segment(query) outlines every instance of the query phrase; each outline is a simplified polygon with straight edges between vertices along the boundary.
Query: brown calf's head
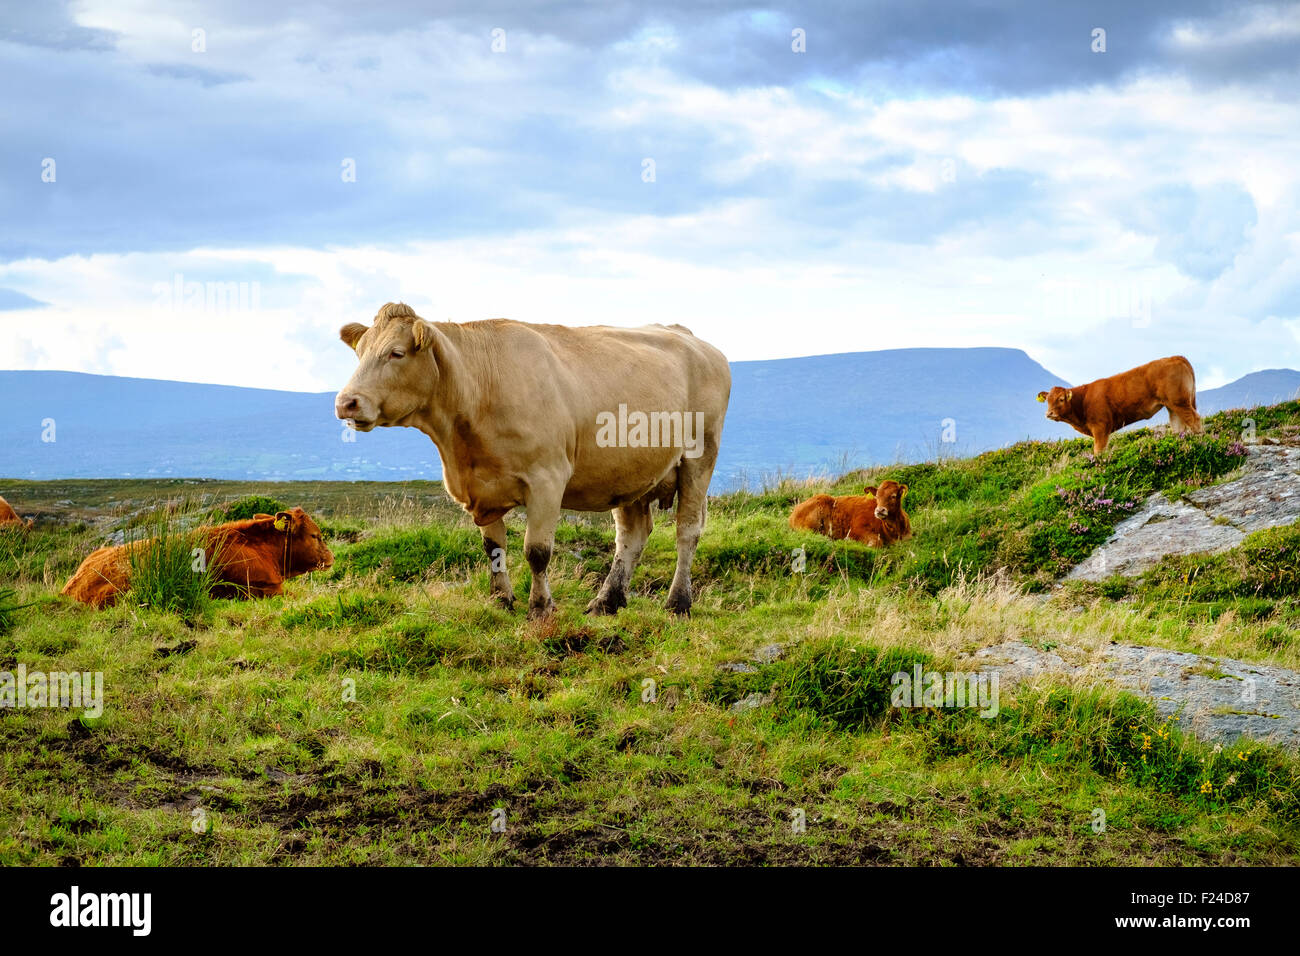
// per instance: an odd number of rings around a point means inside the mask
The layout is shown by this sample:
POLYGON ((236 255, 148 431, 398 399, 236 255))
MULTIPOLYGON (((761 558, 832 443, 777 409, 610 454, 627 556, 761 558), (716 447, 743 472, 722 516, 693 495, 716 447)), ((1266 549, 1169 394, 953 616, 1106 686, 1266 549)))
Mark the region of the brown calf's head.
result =
POLYGON ((1073 396, 1073 390, 1055 386, 1051 390, 1038 393, 1037 400, 1046 404, 1046 418, 1056 421, 1064 421, 1068 415, 1073 396))
POLYGON ((909 486, 905 484, 900 484, 892 480, 885 480, 875 490, 876 503, 875 516, 881 520, 897 520, 903 511, 902 503, 909 486))
POLYGON ((834 498, 827 494, 818 494, 795 507, 788 522, 792 528, 812 531, 821 534, 830 534, 835 504, 834 498))
POLYGON ((278 512, 272 519, 274 530, 288 536, 288 547, 287 576, 294 576, 332 566, 334 558, 332 553, 325 543, 321 529, 301 507, 296 507, 291 510, 278 512))
POLYGON ((358 431, 394 425, 421 408, 428 400, 430 387, 438 375, 437 356, 441 335, 432 324, 422 319, 406 304, 389 302, 380 309, 371 327, 352 322, 340 329, 340 339, 356 351, 359 361, 358 368, 336 398, 336 416, 358 431))

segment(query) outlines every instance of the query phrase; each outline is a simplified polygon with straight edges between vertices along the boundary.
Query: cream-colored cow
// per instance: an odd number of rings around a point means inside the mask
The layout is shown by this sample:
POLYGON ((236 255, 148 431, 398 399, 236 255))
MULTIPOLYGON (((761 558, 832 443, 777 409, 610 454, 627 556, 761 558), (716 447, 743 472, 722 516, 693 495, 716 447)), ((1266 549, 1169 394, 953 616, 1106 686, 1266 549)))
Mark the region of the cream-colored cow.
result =
POLYGON ((561 509, 613 512, 617 543, 612 567, 588 612, 613 613, 626 604, 626 590, 652 527, 651 503, 667 508, 676 497, 677 566, 666 604, 671 611, 688 614, 693 599, 690 568, 705 518, 707 493, 717 454, 730 391, 730 369, 723 354, 679 325, 630 328, 535 325, 502 319, 457 324, 426 322, 404 303, 382 306, 371 327, 356 323, 341 328, 340 338, 357 352, 360 366, 336 398, 336 415, 361 432, 384 426, 415 426, 431 438, 440 452, 446 488, 478 524, 492 566, 491 593, 509 607, 514 596, 505 567, 505 515, 520 505, 526 509, 525 555, 532 573, 528 616, 544 616, 554 608, 546 575, 561 509))

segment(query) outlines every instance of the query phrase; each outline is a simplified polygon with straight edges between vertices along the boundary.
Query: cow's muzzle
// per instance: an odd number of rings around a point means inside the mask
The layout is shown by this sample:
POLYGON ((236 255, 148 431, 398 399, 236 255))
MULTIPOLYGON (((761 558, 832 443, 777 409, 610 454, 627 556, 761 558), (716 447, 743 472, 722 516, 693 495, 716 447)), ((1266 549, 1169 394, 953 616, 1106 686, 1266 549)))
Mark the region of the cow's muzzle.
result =
POLYGON ((336 397, 335 407, 336 417, 346 422, 349 426, 358 431, 367 431, 374 427, 374 420, 358 396, 341 393, 336 397))
POLYGON ((883 520, 889 518, 890 514, 888 509, 884 508, 876 508, 875 513, 876 517, 883 520))

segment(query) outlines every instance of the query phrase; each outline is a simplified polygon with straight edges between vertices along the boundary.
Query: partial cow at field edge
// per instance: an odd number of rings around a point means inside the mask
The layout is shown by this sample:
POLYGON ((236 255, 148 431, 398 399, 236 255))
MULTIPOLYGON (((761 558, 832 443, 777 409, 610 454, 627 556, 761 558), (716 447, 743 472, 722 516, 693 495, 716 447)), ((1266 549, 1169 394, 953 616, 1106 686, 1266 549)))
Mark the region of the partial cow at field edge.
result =
POLYGON ((6 530, 17 529, 30 529, 34 523, 32 519, 22 519, 4 498, 0 495, 0 529, 6 530))

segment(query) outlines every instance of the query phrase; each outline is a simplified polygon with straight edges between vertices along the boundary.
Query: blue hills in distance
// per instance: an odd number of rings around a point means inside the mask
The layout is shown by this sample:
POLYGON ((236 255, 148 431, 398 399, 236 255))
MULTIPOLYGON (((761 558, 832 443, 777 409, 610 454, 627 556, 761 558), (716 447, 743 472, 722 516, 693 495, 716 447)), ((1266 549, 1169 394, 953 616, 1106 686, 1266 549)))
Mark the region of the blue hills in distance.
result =
MULTIPOLYGON (((0 371, 0 388, 8 413, 0 423, 0 477, 19 479, 184 477, 247 480, 400 480, 441 478, 440 462, 432 441, 414 429, 391 428, 360 435, 346 430, 333 416, 333 392, 307 393, 50 371, 0 371)), ((1035 393, 1065 382, 1016 348, 920 348, 732 363, 733 388, 713 490, 721 491, 781 476, 833 475, 861 466, 923 460, 941 455, 968 455, 1027 439, 1075 438, 1073 429, 1046 420, 1035 393)), ((1251 373, 1228 385, 1198 393, 1201 414, 1292 399, 1300 389, 1300 371, 1277 369, 1251 373)))
POLYGON ((1264 405, 1269 405, 1300 398, 1300 372, 1289 369, 1270 369, 1250 373, 1235 381, 1219 388, 1198 392, 1198 410, 1203 416, 1232 408, 1248 408, 1264 405))

